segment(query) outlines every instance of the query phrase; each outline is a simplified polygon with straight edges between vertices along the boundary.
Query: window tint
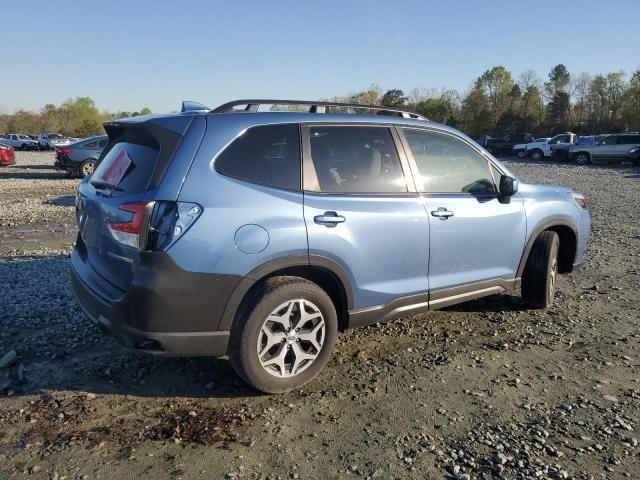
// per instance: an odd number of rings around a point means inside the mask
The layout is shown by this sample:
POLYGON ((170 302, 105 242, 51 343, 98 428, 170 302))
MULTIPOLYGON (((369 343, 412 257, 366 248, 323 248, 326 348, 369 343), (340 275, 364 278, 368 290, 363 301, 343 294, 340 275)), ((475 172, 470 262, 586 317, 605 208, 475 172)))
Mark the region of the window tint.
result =
POLYGON ((462 141, 451 136, 422 130, 404 129, 404 133, 418 168, 420 178, 416 179, 418 187, 422 192, 435 193, 495 193, 496 190, 489 167, 485 158, 462 141))
POLYGON ((96 141, 92 142, 90 142, 83 145, 83 148, 96 148, 98 144, 98 142, 96 141))
POLYGON ((640 135, 626 135, 619 137, 618 144, 630 145, 631 144, 636 144, 640 143, 640 135))
POLYGON ((98 148, 103 148, 105 147, 107 143, 107 139, 104 139, 99 141, 98 148))
POLYGON ((391 133, 387 127, 345 126, 331 126, 327 127, 310 127, 311 156, 316 172, 321 192, 332 193, 399 193, 407 191, 406 183, 391 133))
POLYGON ((122 178, 116 185, 120 188, 112 192, 112 196, 120 196, 129 193, 137 193, 145 191, 150 181, 157 163, 159 154, 159 146, 154 142, 149 142, 146 145, 122 141, 115 144, 113 146, 98 165, 92 176, 92 180, 99 181, 109 179, 110 174, 125 157, 131 162, 124 174, 122 178))
POLYGON ((235 178, 255 183, 286 189, 300 190, 300 164, 299 129, 297 124, 280 125, 259 126, 248 129, 221 153, 215 161, 215 168, 219 173, 235 178))
POLYGON ((610 136, 603 138, 601 143, 604 145, 615 145, 617 142, 618 137, 616 136, 610 136))

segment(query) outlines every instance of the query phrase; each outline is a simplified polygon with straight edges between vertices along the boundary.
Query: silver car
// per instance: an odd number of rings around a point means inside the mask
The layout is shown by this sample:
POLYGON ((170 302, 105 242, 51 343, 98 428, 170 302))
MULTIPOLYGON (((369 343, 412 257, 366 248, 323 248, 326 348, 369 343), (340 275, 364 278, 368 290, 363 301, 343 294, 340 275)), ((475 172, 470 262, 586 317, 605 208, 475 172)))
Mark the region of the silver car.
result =
POLYGON ((583 165, 595 162, 620 163, 626 160, 628 151, 633 148, 640 145, 640 134, 636 133, 626 133, 622 134, 611 134, 603 137, 598 141, 591 145, 576 145, 570 149, 570 158, 578 164, 583 165))
POLYGON ((33 139, 27 135, 17 134, 9 134, 5 135, 0 135, 0 143, 14 147, 15 150, 38 150, 38 142, 33 139))

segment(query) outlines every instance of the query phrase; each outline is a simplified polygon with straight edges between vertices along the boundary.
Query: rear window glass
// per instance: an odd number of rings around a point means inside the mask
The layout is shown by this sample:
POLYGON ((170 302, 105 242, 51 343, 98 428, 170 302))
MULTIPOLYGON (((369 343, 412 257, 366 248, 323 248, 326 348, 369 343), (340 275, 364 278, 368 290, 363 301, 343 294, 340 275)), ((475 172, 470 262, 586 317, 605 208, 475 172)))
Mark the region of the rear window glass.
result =
POLYGON ((215 169, 221 174, 242 180, 290 190, 299 190, 301 173, 300 162, 299 129, 297 124, 259 126, 248 129, 221 153, 215 161, 215 169))
POLYGON ((125 193, 135 193, 145 191, 154 171, 157 161, 159 153, 159 148, 155 148, 150 146, 126 142, 118 142, 112 146, 99 164, 92 176, 92 180, 106 181, 112 179, 116 179, 115 185, 119 188, 112 193, 113 196, 125 193), (127 163, 123 163, 123 159, 129 159, 128 165, 120 179, 120 175, 114 176, 109 172, 117 171, 119 166, 127 163))

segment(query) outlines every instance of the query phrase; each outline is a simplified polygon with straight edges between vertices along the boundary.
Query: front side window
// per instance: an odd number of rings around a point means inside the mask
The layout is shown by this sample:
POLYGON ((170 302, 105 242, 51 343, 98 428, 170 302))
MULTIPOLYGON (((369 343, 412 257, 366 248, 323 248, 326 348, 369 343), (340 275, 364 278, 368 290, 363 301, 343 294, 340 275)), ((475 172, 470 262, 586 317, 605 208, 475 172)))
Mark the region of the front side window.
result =
POLYGON ((602 145, 615 145, 617 142, 617 136, 609 136, 604 138, 603 138, 601 142, 602 145))
POLYGON ((292 190, 300 190, 300 165, 299 128, 297 124, 283 124, 279 125, 256 126, 247 130, 229 145, 218 157, 215 161, 215 169, 220 173, 227 176, 254 183, 292 190))
POLYGON ((328 193, 400 193, 407 192, 407 186, 393 139, 390 130, 385 127, 351 126, 318 126, 309 128, 311 155, 321 192, 328 193))
POLYGON ((486 159, 464 142, 449 135, 423 130, 403 129, 405 137, 408 143, 418 169, 419 176, 416 180, 420 192, 433 193, 467 193, 472 194, 495 193, 496 189, 490 169, 486 159))

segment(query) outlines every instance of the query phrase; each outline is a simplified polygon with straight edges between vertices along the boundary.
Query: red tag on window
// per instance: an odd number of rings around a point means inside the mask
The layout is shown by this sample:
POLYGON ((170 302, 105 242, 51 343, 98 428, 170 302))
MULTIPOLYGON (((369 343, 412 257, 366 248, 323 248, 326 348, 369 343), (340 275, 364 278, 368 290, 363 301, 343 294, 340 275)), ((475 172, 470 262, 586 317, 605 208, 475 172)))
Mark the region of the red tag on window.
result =
POLYGON ((124 176, 132 162, 126 151, 123 149, 118 154, 96 180, 113 186, 117 186, 124 176))

